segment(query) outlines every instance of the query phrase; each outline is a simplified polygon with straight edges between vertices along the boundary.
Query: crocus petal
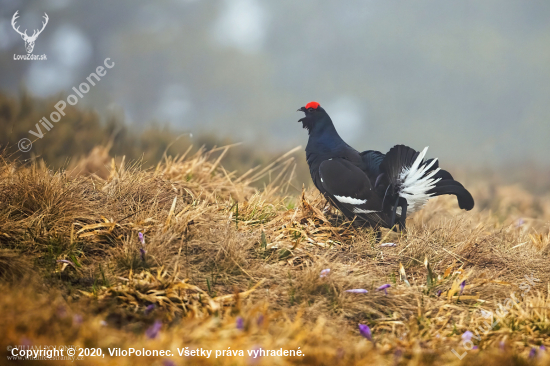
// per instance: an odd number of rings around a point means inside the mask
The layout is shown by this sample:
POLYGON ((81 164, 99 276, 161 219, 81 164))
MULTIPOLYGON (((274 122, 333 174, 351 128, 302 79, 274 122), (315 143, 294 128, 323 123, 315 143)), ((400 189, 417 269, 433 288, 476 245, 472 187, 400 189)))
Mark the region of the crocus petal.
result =
POLYGON ((436 294, 438 298, 441 294, 443 292, 441 291, 443 290, 438 290, 436 294))
POLYGON ((536 353, 536 348, 534 347, 532 347, 529 354, 529 358, 533 358, 535 357, 537 352, 536 353))
POLYGON ((387 294, 387 289, 392 286, 389 284, 385 284, 377 288, 377 291, 379 291, 383 290, 386 296, 387 294))
POLYGON ((474 347, 471 349, 476 350, 478 349, 478 346, 472 346, 474 347))
POLYGON ((145 245, 145 241, 144 234, 140 232, 138 234, 139 240, 142 245, 145 245))
POLYGON ((244 319, 242 317, 238 317, 236 321, 236 325, 237 329, 242 330, 244 329, 244 319))
POLYGON ((162 327, 162 323, 160 320, 156 320, 154 324, 146 330, 145 335, 146 333, 147 338, 152 339, 156 338, 159 332, 162 327))
POLYGON ((369 292, 365 289, 348 289, 350 290, 345 290, 345 292, 352 293, 367 293, 369 292))
POLYGON ((372 341, 372 336, 371 331, 368 325, 362 324, 358 324, 359 330, 361 334, 362 335, 367 339, 371 341, 372 341))
POLYGON ((546 351, 546 347, 543 345, 540 346, 540 351, 546 351))
POLYGON ((466 280, 463 280, 460 285, 461 291, 460 289, 460 294, 461 296, 463 292, 466 284, 466 280))
POLYGON ((76 268, 73 262, 72 261, 63 259, 64 260, 58 260, 55 262, 60 263, 65 263, 70 265, 75 268, 76 268))
POLYGON ((470 341, 473 335, 474 334, 470 331, 466 331, 466 333, 465 331, 461 337, 464 342, 466 342, 470 341))
POLYGON ((67 315, 67 311, 65 307, 61 305, 61 306, 58 307, 56 312, 59 317, 62 318, 66 317, 67 315))
POLYGON ((252 348, 252 353, 251 353, 248 361, 248 365, 255 365, 259 363, 261 359, 262 356, 261 355, 262 348, 260 346, 256 345, 252 348))
POLYGON ((144 312, 146 316, 147 315, 149 314, 155 309, 155 305, 153 304, 151 304, 147 306, 144 312))
POLYGON ((402 356, 403 355, 403 351, 400 349, 396 349, 394 353, 394 357, 397 365, 397 361, 399 361, 399 360, 402 356))
POLYGON ((145 261, 145 257, 146 251, 142 248, 140 248, 140 252, 141 260, 144 261, 145 261))
POLYGON ((320 273, 320 278, 324 278, 330 274, 330 269, 323 269, 320 273))

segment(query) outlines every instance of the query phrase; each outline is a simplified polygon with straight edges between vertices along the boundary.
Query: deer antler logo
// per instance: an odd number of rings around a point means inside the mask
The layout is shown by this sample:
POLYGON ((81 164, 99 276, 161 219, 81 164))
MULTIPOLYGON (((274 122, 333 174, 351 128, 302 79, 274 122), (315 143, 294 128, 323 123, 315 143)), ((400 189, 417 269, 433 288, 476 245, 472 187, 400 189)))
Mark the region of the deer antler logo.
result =
POLYGON ((16 32, 20 34, 25 43, 25 47, 28 54, 32 53, 37 38, 47 25, 49 19, 46 12, 44 16, 45 22, 41 23, 43 24, 42 29, 38 30, 34 30, 32 36, 28 36, 26 33, 27 29, 23 32, 19 31, 19 25, 16 29, 16 20, 19 16, 18 15, 18 11, 12 16, 12 21, 11 23, 13 28, 16 32))

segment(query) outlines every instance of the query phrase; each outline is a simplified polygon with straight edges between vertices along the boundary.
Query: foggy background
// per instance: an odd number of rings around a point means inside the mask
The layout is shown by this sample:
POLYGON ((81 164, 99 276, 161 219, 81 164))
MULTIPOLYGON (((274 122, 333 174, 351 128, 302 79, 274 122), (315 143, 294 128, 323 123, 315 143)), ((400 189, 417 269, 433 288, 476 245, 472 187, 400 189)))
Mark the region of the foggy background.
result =
POLYGON ((254 146, 258 150, 281 151, 307 142, 307 133, 297 121, 302 115, 295 110, 313 100, 320 102, 330 115, 343 138, 358 150, 375 149, 385 152, 399 142, 418 149, 430 145, 429 155, 453 164, 474 166, 534 163, 548 165, 550 161, 550 1, 487 0, 483 1, 376 1, 356 0, 323 2, 311 1, 220 0, 106 1, 45 0, 39 1, 0 0, 0 89, 16 96, 23 87, 36 97, 66 96, 108 57, 116 64, 76 106, 94 108, 101 113, 122 109, 127 123, 141 130, 154 121, 194 134, 213 133, 254 146), (26 54, 22 38, 11 28, 11 18, 17 9, 21 18, 16 20, 21 29, 39 29, 45 11, 50 21, 36 41, 33 55, 47 54, 47 61, 15 61, 12 56, 26 54))

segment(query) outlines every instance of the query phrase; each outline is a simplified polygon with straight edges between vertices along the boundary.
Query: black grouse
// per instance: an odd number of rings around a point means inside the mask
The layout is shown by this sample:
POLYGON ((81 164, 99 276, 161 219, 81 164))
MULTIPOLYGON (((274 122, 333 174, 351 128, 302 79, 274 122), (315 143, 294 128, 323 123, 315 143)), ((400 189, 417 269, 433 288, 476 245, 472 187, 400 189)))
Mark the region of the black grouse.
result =
POLYGON ((415 212, 422 208, 431 197, 447 194, 456 195, 460 209, 471 210, 474 206, 474 200, 470 193, 446 171, 439 168, 437 159, 424 160, 428 147, 419 152, 405 145, 396 145, 386 154, 372 150, 360 152, 349 146, 338 134, 329 115, 317 102, 311 102, 297 110, 305 113, 305 117, 299 120, 308 131, 309 139, 305 150, 312 180, 319 191, 337 208, 347 217, 372 226, 392 228, 398 225, 404 231, 407 214, 415 212))

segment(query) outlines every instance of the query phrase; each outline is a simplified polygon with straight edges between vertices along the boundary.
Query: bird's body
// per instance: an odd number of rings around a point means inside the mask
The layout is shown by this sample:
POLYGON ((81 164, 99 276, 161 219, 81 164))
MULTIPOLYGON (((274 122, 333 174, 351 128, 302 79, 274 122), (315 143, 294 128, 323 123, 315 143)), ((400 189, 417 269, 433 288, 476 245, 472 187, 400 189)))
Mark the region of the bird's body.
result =
POLYGON ((329 116, 317 102, 312 102, 298 110, 305 112, 306 116, 298 121, 309 131, 309 139, 306 149, 306 157, 314 185, 327 199, 347 217, 378 227, 393 227, 397 223, 405 229, 406 214, 420 210, 430 197, 445 194, 456 195, 461 208, 468 210, 473 209, 474 201, 469 192, 446 171, 438 167, 437 159, 423 160, 428 148, 420 152, 403 145, 396 145, 386 154, 371 150, 359 152, 344 142, 337 132, 329 116))

